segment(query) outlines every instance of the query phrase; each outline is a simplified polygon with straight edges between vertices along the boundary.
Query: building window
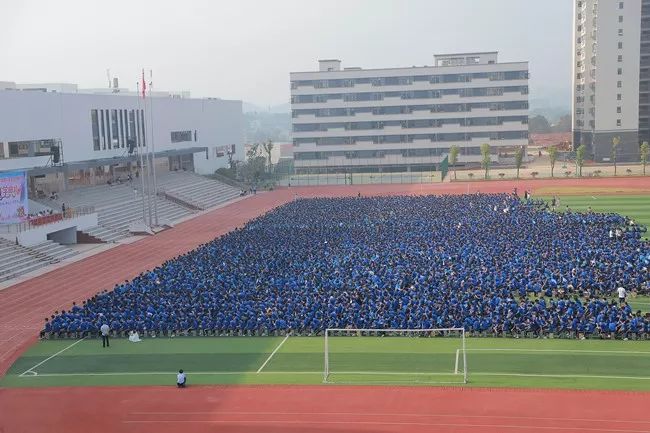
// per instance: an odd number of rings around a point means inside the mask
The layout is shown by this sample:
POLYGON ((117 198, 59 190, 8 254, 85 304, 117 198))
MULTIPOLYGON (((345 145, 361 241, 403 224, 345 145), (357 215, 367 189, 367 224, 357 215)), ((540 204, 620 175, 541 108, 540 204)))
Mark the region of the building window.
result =
POLYGON ((620 100, 618 101, 622 100, 622 94, 618 93, 620 94, 617 94, 617 100, 620 100))
POLYGON ((617 113, 621 113, 621 107, 619 107, 621 106, 617 107, 617 113))
POLYGON ((125 110, 120 109, 122 110, 119 110, 119 122, 120 130, 121 148, 125 148, 126 141, 125 134, 125 110))
POLYGON ((142 146, 146 146, 146 132, 145 123, 144 110, 140 110, 140 125, 142 137, 142 146))
POLYGON ((91 124, 93 143, 93 150, 98 151, 100 150, 100 143, 99 126, 99 122, 97 110, 93 109, 91 112, 91 124))
POLYGON ((622 49, 623 47, 623 42, 618 42, 618 49, 622 49))
POLYGON ((618 55, 618 62, 622 62, 623 61, 623 57, 622 55, 618 55))
POLYGON ((621 28, 622 29, 618 29, 618 34, 619 36, 623 36, 623 29, 621 28))
POLYGON ((622 68, 618 68, 617 70, 617 74, 620 75, 622 75, 622 68))
POLYGON ((134 110, 129 110, 128 113, 128 132, 130 139, 135 140, 136 146, 139 146, 136 133, 135 120, 135 115, 134 110))
POLYGON ((619 2, 618 7, 619 5, 619 9, 623 9, 624 7, 624 2, 620 1, 622 2, 619 2))
POLYGON ((101 123, 101 134, 102 150, 106 150, 106 134, 105 121, 104 110, 99 110, 101 123))
POLYGON ((617 88, 622 88, 622 81, 617 81, 617 88))
POLYGON ((616 123, 618 127, 620 127, 622 123, 621 119, 617 119, 617 122, 616 123))
POLYGON ((108 149, 111 149, 111 142, 112 138, 110 122, 110 110, 104 110, 106 122, 106 145, 108 149))
POLYGON ((119 148, 119 134, 118 119, 117 110, 113 109, 111 112, 111 136, 112 140, 109 143, 109 149, 111 149, 111 143, 115 148, 119 148))
POLYGON ((171 134, 171 142, 174 143, 183 142, 187 142, 192 141, 192 131, 172 131, 171 134))
POLYGON ((619 16, 618 18, 618 22, 621 23, 623 22, 623 16, 619 16))

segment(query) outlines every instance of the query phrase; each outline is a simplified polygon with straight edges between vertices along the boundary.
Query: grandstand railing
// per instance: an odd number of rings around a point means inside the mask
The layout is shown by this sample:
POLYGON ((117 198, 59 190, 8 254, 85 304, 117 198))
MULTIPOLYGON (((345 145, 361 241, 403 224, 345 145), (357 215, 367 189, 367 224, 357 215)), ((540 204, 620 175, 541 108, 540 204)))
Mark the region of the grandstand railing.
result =
POLYGON ((95 209, 94 206, 81 206, 79 207, 71 208, 67 209, 63 212, 54 213, 50 215, 31 217, 22 222, 3 225, 0 226, 0 233, 19 233, 51 224, 89 214, 95 213, 95 209))

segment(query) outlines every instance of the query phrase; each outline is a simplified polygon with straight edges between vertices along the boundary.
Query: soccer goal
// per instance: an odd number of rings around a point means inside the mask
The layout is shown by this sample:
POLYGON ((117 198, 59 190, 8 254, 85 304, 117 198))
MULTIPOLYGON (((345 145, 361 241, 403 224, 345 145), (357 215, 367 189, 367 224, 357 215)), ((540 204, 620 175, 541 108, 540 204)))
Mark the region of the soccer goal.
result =
POLYGON ((454 384, 464 384, 468 382, 468 375, 464 328, 438 328, 428 329, 326 329, 324 337, 324 383, 387 383, 454 384))

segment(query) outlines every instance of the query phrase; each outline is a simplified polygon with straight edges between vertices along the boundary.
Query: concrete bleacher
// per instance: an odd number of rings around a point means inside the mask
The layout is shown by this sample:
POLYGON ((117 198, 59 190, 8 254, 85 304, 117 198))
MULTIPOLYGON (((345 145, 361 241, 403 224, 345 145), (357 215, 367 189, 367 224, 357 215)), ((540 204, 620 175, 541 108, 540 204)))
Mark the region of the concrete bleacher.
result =
POLYGON ((56 243, 52 241, 48 241, 29 247, 20 246, 5 239, 0 239, 0 281, 8 280, 33 271, 53 263, 55 263, 78 254, 78 253, 65 246, 56 243))
MULTIPOLYGON (((142 187, 141 180, 135 178, 132 182, 112 185, 103 184, 60 192, 56 200, 45 198, 40 200, 41 204, 59 211, 64 203, 67 208, 86 206, 93 206, 98 214, 98 226, 83 231, 104 242, 114 242, 129 236, 129 227, 133 222, 142 221, 142 187)), ((160 224, 176 221, 198 210, 202 210, 222 204, 239 196, 239 189, 191 172, 180 171, 159 173, 157 177, 158 194, 155 195, 158 211, 158 220, 160 224)))
POLYGON ((158 177, 158 188, 159 192, 165 192, 193 206, 203 210, 225 203, 239 196, 240 190, 237 188, 209 178, 191 172, 181 171, 175 172, 168 172, 158 177))
MULTIPOLYGON (((93 206, 98 214, 98 227, 83 231, 105 242, 113 242, 129 236, 128 228, 131 223, 142 220, 142 199, 141 184, 135 180, 131 183, 108 185, 100 185, 75 189, 59 193, 58 200, 44 199, 45 204, 61 209, 63 203, 68 208, 84 206, 93 206)), ((172 202, 157 198, 159 221, 169 220, 173 221, 191 214, 191 210, 172 202)))

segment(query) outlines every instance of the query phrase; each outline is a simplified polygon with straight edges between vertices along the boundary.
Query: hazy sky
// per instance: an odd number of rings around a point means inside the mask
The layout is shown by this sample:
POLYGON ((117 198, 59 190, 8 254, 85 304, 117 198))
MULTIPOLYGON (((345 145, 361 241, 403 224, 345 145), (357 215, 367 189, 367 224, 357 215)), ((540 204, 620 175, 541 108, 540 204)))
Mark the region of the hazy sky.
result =
POLYGON ((316 70, 318 58, 340 58, 344 66, 379 67, 432 65, 434 53, 499 50, 501 61, 530 61, 531 98, 553 99, 554 105, 570 105, 572 1, 566 0, 213 0, 139 0, 0 0, 0 81, 33 82, 72 82, 84 87, 102 87, 107 85, 106 69, 119 78, 122 87, 134 87, 142 67, 153 70, 155 88, 162 90, 190 90, 194 96, 209 96, 243 100, 262 105, 286 103, 289 98, 289 71, 316 70))

